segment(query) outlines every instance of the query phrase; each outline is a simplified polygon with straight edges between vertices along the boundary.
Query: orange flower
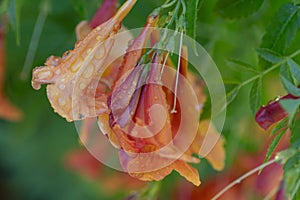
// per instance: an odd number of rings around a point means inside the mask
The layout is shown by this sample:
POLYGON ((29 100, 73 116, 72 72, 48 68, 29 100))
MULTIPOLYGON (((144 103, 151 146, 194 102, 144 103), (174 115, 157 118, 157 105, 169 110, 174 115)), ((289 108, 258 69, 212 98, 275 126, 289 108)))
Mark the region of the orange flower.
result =
MULTIPOLYGON (((117 49, 113 49, 114 43, 114 37, 119 30, 121 22, 137 0, 128 0, 111 19, 89 32, 88 24, 81 23, 77 28, 77 37, 84 37, 69 54, 60 58, 51 56, 46 62, 46 66, 34 69, 32 84, 34 88, 39 89, 41 84, 47 83, 47 95, 54 110, 69 121, 98 116, 98 124, 103 133, 108 137, 113 146, 119 149, 119 156, 121 165, 131 176, 145 181, 160 180, 175 170, 195 185, 200 185, 200 180, 198 171, 187 163, 200 163, 199 158, 192 156, 195 154, 206 157, 218 171, 224 167, 224 152, 222 139, 217 142, 215 148, 211 149, 219 136, 209 121, 201 122, 199 127, 199 115, 205 99, 201 86, 194 84, 198 81, 194 76, 189 74, 187 68, 187 59, 183 59, 187 54, 187 49, 183 47, 180 64, 180 77, 171 66, 162 67, 162 55, 154 51, 153 55, 143 56, 145 46, 158 20, 158 14, 154 13, 148 17, 145 27, 127 50, 122 63, 118 60, 113 64, 109 58, 117 49), (199 103, 191 86, 192 83, 196 89, 199 103), (151 63, 143 62, 151 56, 153 58, 151 63), (175 83, 176 87, 175 97, 171 91, 175 83), (177 100, 174 105, 173 99, 177 100)), ((82 129, 88 136, 93 119, 86 121, 82 129)))
MULTIPOLYGON (((185 146, 183 140, 192 136, 190 132, 193 128, 198 125, 198 119, 200 110, 194 109, 201 107, 205 98, 202 93, 198 93, 199 98, 202 102, 197 105, 190 101, 192 92, 188 86, 184 81, 179 81, 179 95, 185 94, 181 105, 177 104, 176 108, 177 113, 170 114, 170 106, 172 105, 174 97, 160 85, 154 84, 160 76, 161 68, 159 55, 155 55, 154 61, 150 67, 138 65, 129 72, 125 77, 118 80, 111 97, 109 107, 111 110, 110 118, 107 114, 100 115, 98 119, 100 127, 104 133, 106 133, 114 146, 120 148, 120 162, 124 169, 132 176, 144 181, 160 180, 175 170, 195 185, 199 185, 200 181, 198 171, 186 163, 189 162, 198 163, 199 159, 191 156, 196 153, 201 156, 206 156, 216 170, 221 170, 224 166, 224 162, 225 156, 222 137, 216 144, 215 148, 212 148, 219 135, 213 128, 209 121, 201 122, 195 138, 191 138, 191 143, 189 143, 186 150, 182 150, 182 146, 185 146), (176 140, 177 132, 180 128, 180 123, 184 123, 184 129, 185 135, 176 140), (184 113, 190 117, 188 121, 180 117, 182 116, 181 108, 185 108, 184 113), (169 111, 164 114, 163 109, 169 111)), ((162 80, 174 82, 175 77, 168 73, 164 73, 162 80)), ((181 69, 182 74, 187 75, 187 62, 182 62, 181 69)))
POLYGON ((114 43, 115 37, 120 28, 120 23, 129 12, 137 0, 127 0, 114 16, 104 23, 92 30, 84 39, 77 43, 74 50, 66 52, 62 58, 52 56, 46 61, 45 66, 37 68, 33 70, 32 86, 36 89, 40 89, 41 84, 48 84, 47 89, 47 95, 50 102, 55 111, 60 115, 70 121, 82 119, 88 117, 96 116, 101 113, 107 112, 106 98, 107 98, 106 94, 96 92, 96 97, 94 92, 98 85, 99 79, 109 63, 107 63, 108 55, 114 43))
POLYGON ((0 15, 0 118, 3 118, 10 121, 18 121, 22 118, 22 114, 20 110, 17 108, 13 106, 13 105, 4 94, 4 88, 5 68, 5 35, 6 21, 5 16, 1 17, 0 15))

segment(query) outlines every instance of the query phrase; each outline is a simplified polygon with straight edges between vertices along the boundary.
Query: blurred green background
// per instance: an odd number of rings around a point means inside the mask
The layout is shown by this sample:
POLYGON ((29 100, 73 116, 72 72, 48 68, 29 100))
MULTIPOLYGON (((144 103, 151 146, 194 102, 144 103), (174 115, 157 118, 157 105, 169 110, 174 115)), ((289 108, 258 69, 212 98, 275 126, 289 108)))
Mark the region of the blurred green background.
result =
MULTIPOLYGON (((25 69, 26 79, 21 79, 21 74, 32 36, 34 27, 44 1, 38 0, 23 1, 21 8, 20 29, 20 45, 16 44, 15 33, 11 27, 6 35, 7 59, 5 83, 5 93, 13 103, 23 111, 24 116, 21 122, 13 123, 0 119, 0 199, 73 199, 118 199, 128 196, 131 191, 121 191, 107 194, 98 182, 86 178, 66 167, 65 162, 65 155, 73 149, 81 148, 76 130, 73 123, 69 123, 55 113, 48 102, 44 86, 40 91, 33 90, 31 86, 31 68, 42 65, 49 55, 60 55, 68 49, 72 49, 76 40, 74 31, 77 24, 84 19, 90 19, 100 4, 102 0, 49 0, 49 11, 42 32, 35 57, 30 70, 25 69)), ((199 15, 197 26, 197 39, 207 50, 215 61, 221 72, 228 89, 236 82, 246 79, 252 75, 230 67, 227 62, 228 58, 239 58, 257 67, 257 57, 255 50, 259 45, 269 20, 283 3, 288 2, 283 0, 267 0, 256 14, 240 20, 226 20, 217 15, 214 9, 216 0, 205 1, 199 15)), ((238 97, 228 109, 226 122, 223 133, 226 139, 227 162, 227 170, 236 162, 237 151, 249 155, 258 153, 262 146, 266 145, 261 138, 261 133, 258 129, 249 108, 248 95, 250 85, 240 91, 238 97)), ((143 27, 147 16, 155 7, 163 2, 162 0, 140 0, 123 23, 129 28, 143 27)), ((275 73, 267 76, 264 80, 264 103, 278 95, 284 92, 275 73)), ((161 199, 167 199, 174 194, 173 188, 177 180, 181 180, 178 174, 174 173, 164 180, 161 192, 161 199)), ((202 182, 216 174, 204 160, 199 168, 202 182)), ((291 50, 298 48, 300 41, 298 36, 292 45, 291 50)), ((111 170, 107 169, 108 173, 115 173, 111 170)))

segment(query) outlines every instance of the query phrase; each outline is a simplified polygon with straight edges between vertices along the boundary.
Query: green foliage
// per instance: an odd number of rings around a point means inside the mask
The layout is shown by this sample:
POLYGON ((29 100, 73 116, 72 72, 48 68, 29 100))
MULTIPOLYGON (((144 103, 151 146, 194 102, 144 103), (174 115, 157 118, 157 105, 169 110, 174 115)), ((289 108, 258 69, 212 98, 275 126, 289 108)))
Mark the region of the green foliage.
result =
POLYGON ((197 14, 200 9, 201 5, 203 4, 204 0, 195 0, 193 1, 186 1, 186 5, 187 13, 186 11, 187 29, 187 35, 194 39, 196 38, 196 34, 197 18, 198 15, 197 14))
POLYGON ((290 69, 291 73, 295 79, 295 81, 298 83, 296 84, 297 86, 300 82, 300 66, 292 59, 288 59, 288 65, 290 69))
POLYGON ((264 162, 267 162, 270 158, 275 150, 282 137, 285 133, 287 130, 287 126, 282 128, 281 127, 281 131, 280 129, 279 132, 273 139, 269 145, 266 155, 264 162))
MULTIPOLYGON (((197 15, 201 7, 204 2, 204 0, 196 0, 192 1, 186 1, 186 10, 187 8, 186 17, 187 26, 186 29, 186 34, 190 37, 195 40, 196 39, 196 35, 197 19, 198 19, 197 16, 199 15, 197 15)), ((194 51, 197 53, 196 51, 195 44, 193 44, 194 48, 194 51)))
POLYGON ((253 115, 254 117, 257 111, 261 105, 262 87, 262 77, 261 77, 254 81, 254 82, 250 91, 249 99, 250 107, 253 115))
POLYGON ((290 93, 294 95, 295 96, 300 96, 300 89, 295 85, 294 80, 293 78, 294 74, 291 74, 290 70, 287 64, 283 64, 281 67, 280 73, 280 77, 285 89, 290 93))
POLYGON ((252 14, 258 10, 261 6, 263 4, 264 0, 219 0, 217 3, 215 10, 216 10, 218 14, 219 14, 223 17, 228 18, 237 18, 246 17, 252 14))
POLYGON ((254 73, 256 74, 260 72, 256 70, 255 67, 243 61, 236 59, 231 58, 230 60, 229 58, 227 64, 236 70, 246 71, 249 72, 254 73))
MULTIPOLYGON (((208 50, 221 72, 223 78, 236 83, 227 94, 228 105, 232 103, 227 111, 228 115, 223 132, 226 138, 227 166, 230 168, 240 149, 255 152, 258 145, 263 145, 253 135, 256 130, 252 119, 260 104, 275 97, 269 94, 275 90, 279 93, 277 81, 280 76, 286 90, 295 95, 299 94, 299 50, 289 49, 293 44, 297 46, 300 42, 297 31, 300 25, 299 5, 292 3, 285 3, 278 11, 269 23, 277 5, 282 4, 283 0, 267 1, 273 6, 262 6, 263 0, 240 1, 236 0, 219 0, 216 6, 215 1, 194 0, 185 0, 186 6, 187 33, 190 37, 195 38, 208 50), (262 69, 258 71, 257 53, 260 57, 260 62, 262 69), (260 46, 259 43, 268 23, 269 25, 260 46), (261 8, 262 12, 257 15, 251 15, 261 8), (262 88, 262 79, 268 83, 262 88), (281 67, 280 75, 276 70, 281 67), (229 65, 235 70, 228 70, 229 65), (218 15, 212 11, 214 7, 218 15), (245 87, 252 84, 251 88, 245 87), (234 20, 223 20, 229 18, 234 20), (250 103, 249 110, 248 98, 250 103), (240 18, 244 20, 235 20, 240 18)), ((30 86, 30 80, 22 83, 18 78, 32 33, 33 27, 38 15, 38 6, 42 1, 3 0, 0 4, 0 14, 8 11, 12 26, 20 38, 22 42, 20 47, 15 47, 13 33, 9 32, 7 40, 8 46, 8 64, 5 90, 12 100, 21 107, 26 116, 24 121, 16 124, 0 121, 0 133, 1 159, 3 159, 3 167, 11 169, 12 176, 8 176, 8 185, 13 185, 19 188, 28 188, 23 190, 15 189, 25 199, 57 199, 60 194, 66 199, 105 199, 97 183, 93 183, 81 179, 77 174, 69 172, 62 161, 67 152, 73 148, 79 148, 76 134, 72 124, 68 124, 53 112, 49 105, 43 92, 34 92, 30 86), (53 194, 58 189, 59 193, 53 194)), ((49 13, 38 45, 36 57, 32 67, 42 64, 49 55, 58 55, 74 46, 75 38, 74 28, 81 19, 89 19, 101 1, 97 0, 92 0, 87 3, 83 0, 62 1, 58 0, 51 0, 53 8, 49 13)), ((289 114, 289 118, 282 121, 272 131, 274 138, 269 147, 266 156, 266 161, 271 157, 289 125, 292 131, 291 138, 292 147, 284 152, 277 154, 285 165, 285 171, 286 189, 289 196, 297 199, 299 191, 299 162, 299 151, 296 144, 300 132, 298 127, 297 115, 299 100, 282 101, 282 105, 289 114)), ((147 16, 155 6, 160 5, 165 1, 139 1, 125 21, 125 25, 130 28, 143 26, 147 16)), ((173 193, 176 182, 172 177, 165 179, 162 187, 168 187, 168 190, 160 190, 162 194, 158 194, 158 185, 153 184, 140 194, 144 197, 152 197, 163 196, 170 197, 173 193)), ((200 173, 204 183, 213 175, 212 169, 202 168, 200 173)), ((169 15, 164 15, 160 22, 166 21, 169 15)), ((125 191, 126 195, 131 192, 125 191)))
MULTIPOLYGON (((276 135, 275 136, 269 145, 268 148, 265 158, 264 163, 266 163, 270 159, 276 148, 282 137, 286 132, 288 128, 287 123, 288 119, 286 118, 279 123, 275 126, 271 133, 271 137, 272 136, 276 135)), ((282 157, 281 159, 283 159, 282 157)))
POLYGON ((237 86, 238 87, 234 87, 230 92, 228 92, 226 96, 227 96, 227 105, 228 105, 233 102, 233 101, 237 96, 239 92, 240 88, 237 86))
POLYGON ((287 111, 289 115, 289 125, 292 129, 293 122, 295 118, 299 108, 300 104, 300 99, 285 99, 280 101, 281 106, 285 109, 286 113, 287 111))
POLYGON ((266 48, 261 48, 256 50, 260 57, 269 62, 275 64, 273 63, 277 63, 281 61, 282 59, 281 55, 276 52, 266 48))
POLYGON ((297 200, 297 195, 299 198, 300 184, 300 150, 299 148, 300 144, 300 140, 299 140, 295 142, 290 149, 292 149, 294 150, 294 154, 288 159, 284 165, 284 171, 285 187, 287 198, 293 200, 297 200))
MULTIPOLYGON (((260 47, 268 49, 278 53, 282 55, 285 53, 287 48, 291 43, 294 39, 297 31, 299 27, 300 16, 299 12, 300 10, 300 6, 292 3, 285 3, 279 10, 273 18, 268 26, 267 30, 262 40, 260 47)), ((268 68, 269 64, 261 61, 260 63, 262 68, 268 68)))

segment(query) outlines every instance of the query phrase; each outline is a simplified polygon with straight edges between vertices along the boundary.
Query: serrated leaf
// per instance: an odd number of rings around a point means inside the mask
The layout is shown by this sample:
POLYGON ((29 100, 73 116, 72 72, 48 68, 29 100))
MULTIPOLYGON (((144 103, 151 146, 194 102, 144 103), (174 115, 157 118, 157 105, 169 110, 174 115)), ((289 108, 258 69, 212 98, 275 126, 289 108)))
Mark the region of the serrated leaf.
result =
POLYGON ((246 0, 248 1, 242 0, 219 0, 216 5, 216 10, 222 17, 229 18, 237 18, 246 17, 252 14, 258 10, 261 6, 264 1, 265 0, 246 0))
POLYGON ((286 118, 284 119, 275 126, 271 133, 271 136, 276 134, 277 133, 285 127, 287 127, 288 123, 287 125, 288 119, 289 118, 286 118))
POLYGON ((238 93, 240 88, 239 87, 238 85, 237 87, 236 87, 233 89, 228 93, 227 93, 226 97, 227 95, 227 104, 228 106, 231 102, 232 104, 232 102, 236 97, 238 93))
POLYGON ((290 59, 288 59, 288 64, 293 77, 299 82, 300 82, 300 67, 294 60, 290 59))
POLYGON ((264 162, 264 163, 268 161, 272 155, 275 149, 280 141, 280 140, 285 133, 287 129, 287 128, 286 126, 283 130, 281 127, 281 130, 273 139, 270 144, 268 148, 264 162))
MULTIPOLYGON (((273 18, 267 28, 267 30, 264 36, 263 37, 260 47, 270 49, 280 54, 284 54, 286 50, 286 49, 291 43, 295 37, 296 35, 297 30, 300 26, 299 25, 299 12, 300 8, 299 5, 296 5, 292 3, 285 3, 279 10, 273 18)), ((264 69, 269 67, 271 65, 270 64, 266 62, 261 60, 260 64, 264 69)))
POLYGON ((228 59, 227 63, 231 66, 232 66, 238 70, 249 71, 247 72, 257 73, 255 74, 259 73, 259 71, 255 69, 255 67, 249 64, 239 60, 235 59, 231 59, 233 58, 229 59, 228 59))
POLYGON ((194 40, 196 39, 196 32, 197 16, 198 12, 204 1, 205 0, 195 0, 191 1, 186 1, 186 20, 187 24, 186 31, 187 35, 193 39, 193 40, 190 41, 194 49, 195 54, 197 55, 198 53, 196 49, 196 45, 194 40))
POLYGON ((280 73, 280 78, 285 89, 291 94, 295 96, 300 96, 300 90, 299 88, 295 86, 294 81, 290 73, 290 71, 286 64, 284 64, 281 66, 280 73))
POLYGON ((280 103, 283 108, 289 115, 289 125, 291 128, 292 123, 294 120, 300 105, 300 99, 284 99, 280 101, 280 103))
POLYGON ((262 86, 262 78, 260 77, 259 79, 255 80, 250 91, 249 100, 251 110, 254 117, 261 104, 261 100, 262 86))
MULTIPOLYGON (((292 126, 291 130, 290 143, 293 144, 295 144, 296 141, 299 141, 300 141, 300 123, 300 118, 296 118, 293 124, 293 128, 292 126)), ((299 144, 300 146, 300 142, 299 142, 299 144)))
POLYGON ((276 52, 266 48, 260 48, 256 50, 260 57, 267 61, 271 63, 277 63, 281 61, 282 61, 282 56, 276 52))
POLYGON ((186 5, 187 13, 186 11, 187 29, 187 35, 194 39, 195 39, 196 35, 196 28, 197 16, 198 10, 199 10, 201 5, 203 4, 204 0, 194 0, 192 1, 186 1, 186 5))

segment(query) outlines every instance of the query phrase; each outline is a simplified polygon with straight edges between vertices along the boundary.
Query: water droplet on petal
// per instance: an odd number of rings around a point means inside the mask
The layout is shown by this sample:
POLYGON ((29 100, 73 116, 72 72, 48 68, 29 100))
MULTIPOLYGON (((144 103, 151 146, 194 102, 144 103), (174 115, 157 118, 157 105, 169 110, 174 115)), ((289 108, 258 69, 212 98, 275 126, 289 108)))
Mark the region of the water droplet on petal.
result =
POLYGON ((58 101, 59 105, 63 106, 66 105, 66 101, 62 98, 59 98, 58 101))
POLYGON ((71 66, 71 71, 73 72, 77 72, 81 66, 81 62, 77 62, 71 66))
POLYGON ((97 41, 101 41, 102 39, 102 35, 101 37, 100 35, 96 37, 96 39, 97 41))
POLYGON ((81 90, 85 89, 86 85, 84 83, 80 83, 79 88, 81 90))
POLYGON ((89 78, 93 75, 94 69, 93 65, 91 65, 87 68, 86 69, 84 72, 83 77, 85 78, 89 78))
POLYGON ((105 53, 105 48, 101 46, 102 47, 97 48, 95 53, 94 56, 96 59, 100 59, 104 57, 105 53))
POLYGON ((62 91, 63 90, 65 89, 65 85, 64 84, 60 84, 59 87, 62 91))

